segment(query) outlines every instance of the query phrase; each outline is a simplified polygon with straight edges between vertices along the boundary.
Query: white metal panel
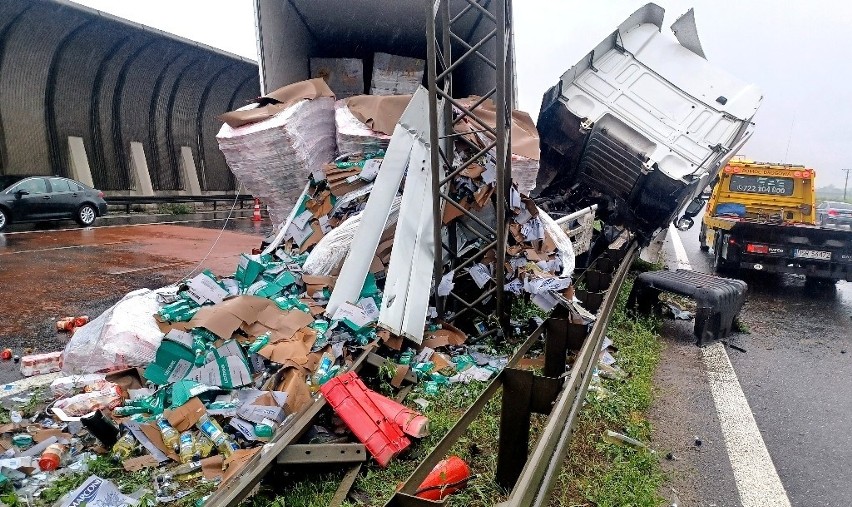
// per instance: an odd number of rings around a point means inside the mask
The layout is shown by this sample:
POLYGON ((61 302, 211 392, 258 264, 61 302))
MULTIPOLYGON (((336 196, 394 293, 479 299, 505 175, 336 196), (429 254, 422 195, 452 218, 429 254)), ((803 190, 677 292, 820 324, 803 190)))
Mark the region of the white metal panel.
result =
POLYGON ((395 129, 369 199, 363 212, 360 226, 342 268, 326 309, 327 314, 333 314, 341 304, 347 302, 356 303, 386 224, 393 200, 397 193, 410 158, 412 147, 417 142, 427 142, 429 125, 428 110, 429 102, 428 91, 421 86, 412 98, 395 129))
POLYGON ((694 9, 690 8, 686 13, 681 16, 671 25, 671 29, 675 35, 680 44, 702 58, 707 58, 701 45, 697 30, 694 14, 694 9))
POLYGON ((412 155, 406 180, 385 286, 380 312, 379 325, 398 335, 404 336, 420 343, 422 340, 431 282, 434 253, 433 231, 430 158, 429 151, 423 144, 417 143, 412 149, 412 155), (422 306, 422 320, 418 310, 422 306), (421 263, 426 270, 418 268, 421 263), (419 329, 414 321, 419 321, 419 329))
MULTIPOLYGON (((433 197, 432 193, 431 148, 425 138, 420 138, 413 148, 391 255, 380 312, 379 325, 398 335, 403 336, 418 343, 422 343, 431 290, 436 246, 434 242, 433 197)), ((439 101, 438 116, 439 135, 443 135, 443 110, 439 101)), ((443 178, 443 170, 438 176, 443 178)))

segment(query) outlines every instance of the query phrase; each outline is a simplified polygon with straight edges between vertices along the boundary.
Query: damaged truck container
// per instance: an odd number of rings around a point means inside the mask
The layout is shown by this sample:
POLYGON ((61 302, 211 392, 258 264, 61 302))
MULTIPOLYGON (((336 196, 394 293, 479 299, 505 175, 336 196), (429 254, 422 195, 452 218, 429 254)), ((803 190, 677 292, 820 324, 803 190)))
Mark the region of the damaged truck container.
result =
MULTIPOLYGON (((752 120, 762 100, 761 92, 756 86, 744 83, 708 62, 698 39, 692 9, 682 16, 671 26, 677 40, 661 33, 664 10, 655 4, 647 4, 633 14, 579 62, 565 72, 558 83, 545 94, 537 124, 541 140, 541 166, 536 187, 539 199, 565 198, 576 203, 576 196, 596 196, 603 201, 600 211, 637 232, 646 242, 676 218, 678 212, 699 195, 754 132, 752 120)), ((699 200, 688 208, 678 225, 688 229, 703 203, 699 200)))

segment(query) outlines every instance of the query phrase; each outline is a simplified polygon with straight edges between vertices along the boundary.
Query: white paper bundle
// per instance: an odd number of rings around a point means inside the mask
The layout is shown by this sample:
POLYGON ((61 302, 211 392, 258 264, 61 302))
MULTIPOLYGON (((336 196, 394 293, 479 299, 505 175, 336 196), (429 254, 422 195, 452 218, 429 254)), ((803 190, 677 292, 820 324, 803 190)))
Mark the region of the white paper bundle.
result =
POLYGON ((516 183, 521 194, 526 195, 530 195, 536 184, 537 175, 539 170, 539 161, 521 156, 512 154, 512 180, 516 183))
POLYGON ((375 53, 370 93, 372 95, 409 95, 414 93, 422 82, 425 66, 425 62, 419 59, 392 55, 385 53, 375 53))
POLYGON ((233 173, 249 193, 259 198, 268 207, 271 219, 277 223, 283 222, 301 193, 309 174, 323 175, 322 166, 334 159, 335 150, 334 98, 320 97, 312 100, 302 100, 266 120, 234 128, 224 124, 217 135, 220 149, 233 173))
POLYGON ((391 136, 370 129, 367 125, 354 116, 347 105, 345 100, 338 100, 334 106, 334 115, 336 127, 336 134, 337 146, 340 154, 365 153, 375 152, 380 149, 386 149, 391 136))

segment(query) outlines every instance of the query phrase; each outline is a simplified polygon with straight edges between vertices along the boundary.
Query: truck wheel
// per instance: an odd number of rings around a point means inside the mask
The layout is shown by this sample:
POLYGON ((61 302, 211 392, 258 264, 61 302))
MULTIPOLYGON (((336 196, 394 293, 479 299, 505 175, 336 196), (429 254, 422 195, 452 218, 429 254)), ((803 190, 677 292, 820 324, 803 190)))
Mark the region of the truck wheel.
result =
POLYGON ((699 246, 700 250, 705 252, 709 250, 709 245, 706 244, 706 233, 707 229, 705 224, 702 224, 700 229, 699 236, 699 241, 700 245, 699 246))
POLYGON ((718 274, 725 274, 729 269, 727 261, 722 257, 721 253, 723 241, 723 235, 717 232, 714 243, 714 271, 718 274))

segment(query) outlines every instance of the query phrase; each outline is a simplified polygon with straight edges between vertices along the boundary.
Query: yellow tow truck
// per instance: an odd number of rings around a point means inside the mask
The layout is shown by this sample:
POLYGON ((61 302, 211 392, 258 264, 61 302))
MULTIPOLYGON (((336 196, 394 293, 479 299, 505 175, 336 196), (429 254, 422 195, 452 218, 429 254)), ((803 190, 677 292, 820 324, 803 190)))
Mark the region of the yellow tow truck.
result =
POLYGON ((852 280, 852 232, 816 227, 815 194, 815 170, 802 166, 774 164, 738 159, 729 162, 714 182, 699 236, 701 250, 714 250, 714 268, 720 273, 732 273, 740 269, 804 275, 809 281, 852 280))

